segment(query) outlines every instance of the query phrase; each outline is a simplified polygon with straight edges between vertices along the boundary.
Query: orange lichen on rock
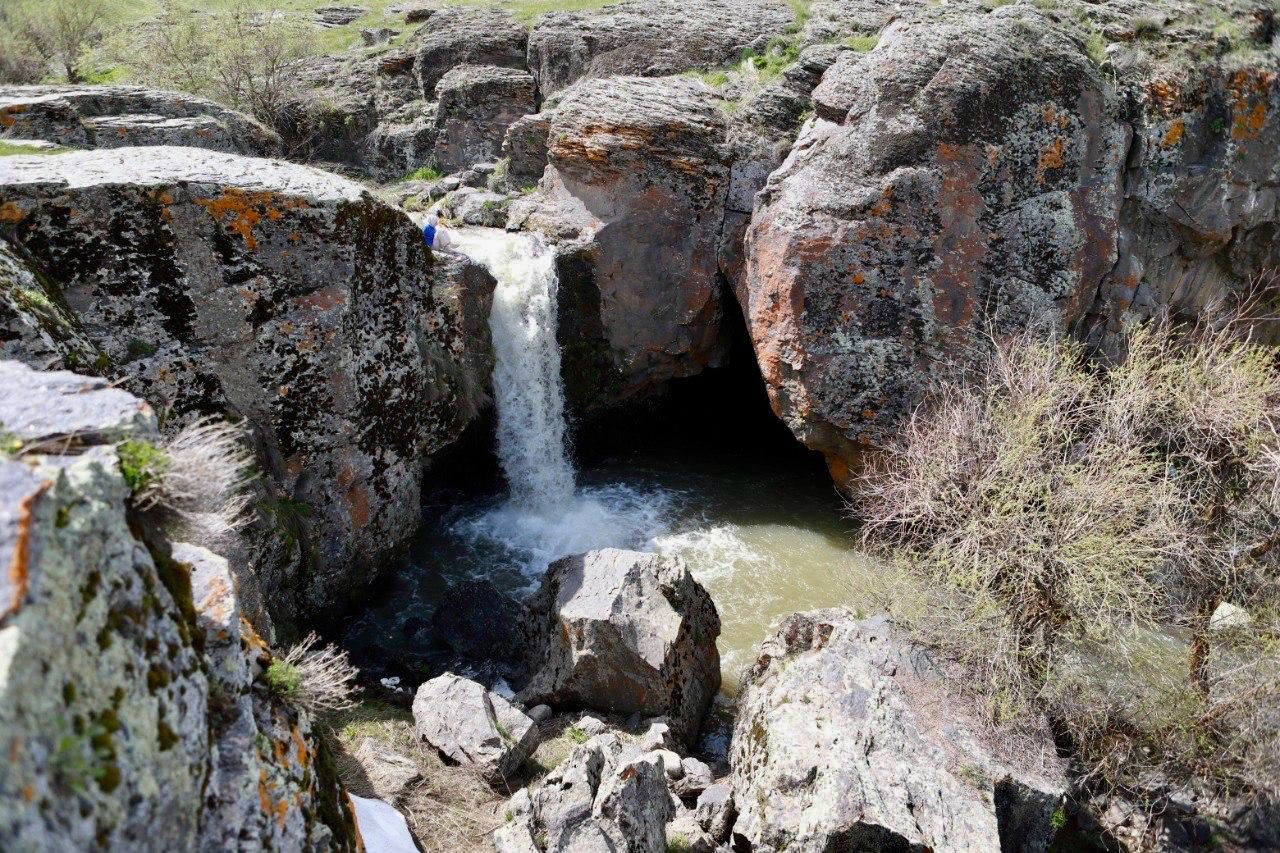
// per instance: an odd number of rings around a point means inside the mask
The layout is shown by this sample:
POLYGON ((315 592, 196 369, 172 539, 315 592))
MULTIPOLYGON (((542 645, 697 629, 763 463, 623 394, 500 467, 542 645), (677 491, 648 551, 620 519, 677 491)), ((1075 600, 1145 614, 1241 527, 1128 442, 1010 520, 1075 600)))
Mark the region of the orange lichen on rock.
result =
POLYGON ((1236 141, 1252 141, 1259 138, 1268 117, 1268 95, 1276 77, 1275 73, 1241 70, 1233 76, 1229 87, 1234 99, 1234 113, 1232 136, 1236 141))
POLYGON ((1044 183, 1047 171, 1064 168, 1065 162, 1065 149, 1066 139, 1059 137, 1054 140, 1047 149, 1041 152, 1037 172, 1037 182, 1044 183))
POLYGON ((1173 112, 1179 104, 1181 97, 1181 92, 1175 84, 1169 81, 1154 81, 1148 85, 1148 93, 1153 103, 1166 114, 1173 112))
POLYGON ((33 510, 38 500, 51 485, 46 481, 22 499, 18 506, 15 536, 8 574, 8 587, 10 594, 10 599, 0 617, 7 617, 20 609, 26 594, 29 578, 30 540, 33 510))
POLYGON ((1163 138, 1161 144, 1166 149, 1172 148, 1179 144, 1185 133, 1185 121, 1179 118, 1170 125, 1163 138))
POLYGON ((27 110, 27 105, 23 104, 15 104, 7 107, 2 111, 0 111, 0 127, 11 127, 15 124, 17 120, 15 116, 27 110))
POLYGON ((258 244, 252 229, 265 217, 270 221, 277 221, 282 217, 281 209, 298 209, 306 206, 306 202, 299 198, 280 197, 271 192, 247 192, 230 187, 218 198, 196 199, 195 203, 205 208, 215 220, 222 222, 231 230, 240 235, 248 249, 255 250, 258 244))
POLYGON ((0 205, 0 222, 15 223, 22 221, 26 217, 26 213, 16 202, 6 202, 0 205))

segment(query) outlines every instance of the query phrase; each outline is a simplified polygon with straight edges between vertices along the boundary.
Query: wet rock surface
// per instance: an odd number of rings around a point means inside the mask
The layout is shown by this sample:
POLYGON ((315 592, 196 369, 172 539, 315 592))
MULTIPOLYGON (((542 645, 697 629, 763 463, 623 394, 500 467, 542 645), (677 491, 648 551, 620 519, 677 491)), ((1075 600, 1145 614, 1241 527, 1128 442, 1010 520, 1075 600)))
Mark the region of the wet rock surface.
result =
MULTIPOLYGON (((244 418, 253 430, 264 470, 277 486, 275 524, 293 541, 299 566, 259 567, 263 586, 283 613, 298 613, 330 605, 369 581, 407 542, 416 528, 424 458, 457 436, 482 399, 488 373, 473 377, 469 370, 486 364, 487 332, 472 352, 467 334, 484 328, 489 294, 466 289, 484 282, 458 268, 436 274, 417 228, 401 213, 373 199, 358 184, 306 167, 180 148, 141 148, 0 161, 0 236, 23 252, 43 284, 35 302, 67 308, 66 339, 88 339, 103 357, 91 366, 169 413, 171 424, 214 412, 244 418)), ((8 292, 9 311, 30 314, 30 306, 8 292)), ((49 338, 60 327, 44 323, 49 338)))
POLYGON ((256 156, 274 156, 282 152, 279 136, 250 117, 191 94, 121 86, 0 86, 0 138, 36 139, 76 148, 112 148, 149 145, 179 145, 256 156))
POLYGON ((527 705, 544 702, 554 706, 592 708, 613 713, 668 717, 675 741, 687 743, 693 738, 720 683, 719 655, 715 642, 720 630, 719 617, 709 596, 680 560, 607 548, 558 561, 550 567, 536 596, 530 602, 532 634, 529 650, 531 678, 519 698, 527 705))
POLYGON ((742 687, 731 755, 733 796, 738 814, 732 833, 755 850, 814 849, 1045 850, 1053 834, 1052 819, 1068 788, 1065 761, 1058 757, 1047 723, 1018 731, 992 730, 977 703, 952 689, 954 674, 927 652, 907 642, 884 616, 860 621, 843 611, 821 611, 789 617, 764 644, 742 687))

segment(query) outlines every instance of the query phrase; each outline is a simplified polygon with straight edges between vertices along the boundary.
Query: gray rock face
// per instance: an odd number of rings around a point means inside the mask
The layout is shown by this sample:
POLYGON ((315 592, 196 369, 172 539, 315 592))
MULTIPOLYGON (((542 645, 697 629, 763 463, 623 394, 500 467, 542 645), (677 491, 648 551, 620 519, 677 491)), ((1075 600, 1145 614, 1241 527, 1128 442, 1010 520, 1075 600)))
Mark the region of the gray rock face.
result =
POLYGON ((1115 263, 1121 171, 1129 139, 1123 128, 1105 119, 1113 104, 1102 75, 1082 50, 1075 28, 1021 3, 981 14, 931 8, 890 25, 870 54, 842 53, 812 95, 819 120, 806 127, 784 165, 770 177, 748 231, 745 284, 738 292, 774 408, 803 442, 825 453, 838 479, 861 445, 881 441, 915 405, 930 373, 966 357, 991 324, 998 331, 1041 321, 1062 330, 1083 316, 1102 277, 1115 263))
POLYGON ((559 254, 562 360, 571 409, 586 413, 656 388, 670 379, 693 374, 724 361, 725 346, 720 333, 723 311, 716 257, 729 173, 724 147, 725 123, 713 91, 697 80, 683 77, 656 79, 619 77, 586 81, 570 90, 549 117, 547 169, 537 192, 514 203, 508 222, 566 240, 559 254))
POLYGON ((536 110, 536 96, 533 78, 525 72, 496 66, 461 65, 452 69, 435 84, 439 103, 436 115, 437 131, 435 146, 435 161, 439 170, 446 173, 456 172, 477 163, 498 159, 507 128, 521 117, 536 110))
POLYGON ((461 65, 496 66, 525 71, 528 33, 506 10, 459 6, 439 9, 431 17, 429 26, 421 31, 417 40, 416 73, 422 94, 429 99, 435 98, 439 81, 452 69, 461 65))
POLYGON ((502 155, 508 159, 507 179, 512 188, 519 189, 535 186, 545 171, 547 163, 547 140, 550 129, 550 120, 546 114, 539 113, 520 117, 509 127, 503 142, 502 155))
POLYGON ((155 420, 146 404, 98 380, 63 373, 39 374, 7 361, 1 364, 0 427, 21 436, 26 445, 20 457, 0 459, 0 560, 9 568, 0 591, 0 716, 8 759, 0 765, 0 848, 11 850, 129 849, 134 850, 256 849, 353 850, 354 831, 345 797, 337 781, 317 771, 317 744, 306 719, 253 687, 267 649, 241 618, 228 561, 200 547, 170 543, 127 510, 128 490, 113 443, 126 438, 158 440, 155 420))
MULTIPOLYGON (((1125 178, 1126 196, 1121 216, 1120 255, 1115 268, 1102 284, 1099 297, 1081 334, 1113 358, 1122 355, 1122 326, 1133 317, 1148 317, 1167 308, 1182 316, 1199 316, 1218 299, 1247 289, 1244 284, 1280 267, 1280 211, 1275 200, 1280 190, 1280 75, 1280 56, 1265 64, 1205 65, 1147 85, 1125 178)), ((1269 343, 1280 339, 1280 326, 1273 322, 1258 330, 1269 343)))
POLYGON ((497 785, 514 776, 519 767, 537 747, 541 737, 535 722, 500 696, 473 681, 447 673, 422 684, 418 689, 412 706, 416 733, 451 762, 473 766, 491 783, 497 785))
POLYGON ((665 0, 642 2, 627 0, 597 10, 544 14, 538 18, 529 37, 529 63, 545 98, 582 78, 618 75, 665 76, 696 68, 713 68, 725 65, 750 48, 761 53, 771 38, 782 36, 795 22, 793 8, 783 0, 748 2, 741 0, 707 0, 694 4, 665 0))
POLYGON ((652 756, 637 754, 634 749, 623 745, 614 734, 602 734, 574 748, 570 755, 536 787, 519 791, 508 803, 505 812, 510 819, 493 834, 494 845, 498 853, 663 853, 667 851, 665 825, 673 810, 661 764, 652 756))
POLYGON ((194 95, 122 86, 0 86, 0 138, 38 139, 76 148, 114 148, 130 146, 177 145, 255 156, 276 156, 282 151, 279 136, 250 117, 194 95))
POLYGON ((712 600, 680 560, 608 548, 557 561, 549 569, 535 598, 529 604, 533 617, 530 682, 520 696, 525 705, 537 703, 668 717, 676 739, 689 742, 720 685, 719 656, 715 643, 721 626, 712 600))
MULTIPOLYGON (((67 339, 86 338, 103 354, 95 368, 172 415, 171 423, 215 411, 246 418, 259 445, 263 469, 290 505, 307 509, 275 520, 301 543, 302 569, 260 567, 264 590, 285 614, 325 607, 372 579, 373 570, 399 551, 417 525, 423 460, 459 434, 488 382, 468 371, 486 360, 487 330, 477 353, 469 349, 467 334, 484 328, 489 294, 464 291, 476 279, 435 273, 417 228, 402 214, 369 197, 357 184, 306 167, 180 148, 143 148, 5 160, 0 165, 0 237, 17 246, 43 274, 42 304, 64 305, 69 313, 67 339)), ((31 313, 21 300, 5 299, 14 314, 31 313)))
POLYGON ((114 387, 104 379, 80 376, 66 371, 47 372, 37 371, 17 362, 0 362, 0 410, 4 416, 4 432, 32 448, 46 451, 117 441, 154 432, 155 419, 151 407, 131 394, 114 387))
POLYGON ((991 731, 976 703, 947 687, 956 675, 899 636, 884 617, 860 621, 839 610, 791 616, 763 646, 758 660, 746 676, 740 696, 731 757, 734 799, 739 814, 732 832, 759 851, 857 849, 1044 850, 1052 836, 1051 817, 1067 790, 1065 762, 1058 758, 1047 725, 1022 731, 991 731))

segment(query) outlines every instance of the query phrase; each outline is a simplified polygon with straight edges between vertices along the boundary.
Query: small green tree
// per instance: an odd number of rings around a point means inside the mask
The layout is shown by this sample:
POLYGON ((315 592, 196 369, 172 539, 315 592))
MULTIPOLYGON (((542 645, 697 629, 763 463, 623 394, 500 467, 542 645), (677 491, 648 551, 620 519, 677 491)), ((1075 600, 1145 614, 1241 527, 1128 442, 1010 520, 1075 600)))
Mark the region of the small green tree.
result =
POLYGON ((115 50, 119 61, 137 81, 158 87, 177 89, 208 97, 251 114, 269 126, 279 127, 287 110, 306 89, 300 73, 305 60, 317 52, 313 25, 285 0, 233 0, 224 9, 208 10, 191 0, 160 0, 156 16, 115 50))
POLYGON ((82 67, 88 50, 102 41, 104 18, 108 10, 106 0, 42 0, 35 2, 26 1, 17 3, 8 14, 15 36, 30 47, 46 64, 59 68, 69 83, 84 82, 82 67))

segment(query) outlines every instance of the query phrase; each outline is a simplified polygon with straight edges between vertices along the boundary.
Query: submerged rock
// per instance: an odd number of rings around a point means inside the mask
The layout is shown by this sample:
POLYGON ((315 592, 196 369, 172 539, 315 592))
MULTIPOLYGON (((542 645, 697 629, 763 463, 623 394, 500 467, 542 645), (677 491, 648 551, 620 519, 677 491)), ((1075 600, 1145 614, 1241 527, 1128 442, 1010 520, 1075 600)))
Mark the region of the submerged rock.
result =
POLYGON ((844 611, 822 611, 791 616, 764 644, 742 687, 731 755, 733 794, 739 815, 732 833, 756 851, 858 849, 1039 851, 1046 848, 1053 834, 1052 817, 1067 792, 1066 762, 1058 757, 1047 723, 1017 731, 992 729, 975 701, 950 686, 960 675, 902 637, 885 617, 858 620, 844 611))
POLYGON ((447 673, 422 684, 418 689, 412 706, 416 733, 451 762, 473 766, 492 784, 502 784, 515 775, 521 765, 536 749, 541 738, 535 722, 501 696, 468 679, 447 673))
POLYGON ((129 146, 178 145, 255 156, 280 155, 282 146, 279 136, 250 117, 195 95, 125 86, 0 86, 0 138, 37 139, 75 148, 116 148, 129 146))
POLYGON ((276 486, 271 522, 297 562, 258 566, 265 592, 285 616, 327 608, 372 580, 376 569, 400 552, 417 528, 424 459, 458 435, 483 399, 488 374, 471 375, 486 363, 488 293, 468 290, 491 281, 464 275, 437 276, 418 230, 404 214, 377 201, 355 183, 306 167, 184 148, 160 147, 0 160, 0 236, 22 252, 22 261, 38 275, 0 291, 10 313, 31 317, 45 344, 19 356, 38 363, 51 345, 71 364, 87 340, 101 355, 88 368, 117 380, 168 414, 171 426, 215 411, 246 420, 258 444, 260 465, 276 486), (49 304, 60 308, 53 320, 36 317, 49 304))
POLYGON ((677 741, 690 742, 720 684, 719 655, 716 645, 721 623, 711 598, 679 559, 606 548, 559 560, 551 565, 536 596, 529 604, 532 613, 531 680, 519 697, 526 705, 545 702, 554 706, 589 708, 613 713, 667 716, 677 741))

